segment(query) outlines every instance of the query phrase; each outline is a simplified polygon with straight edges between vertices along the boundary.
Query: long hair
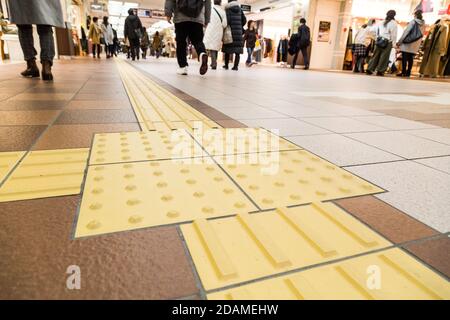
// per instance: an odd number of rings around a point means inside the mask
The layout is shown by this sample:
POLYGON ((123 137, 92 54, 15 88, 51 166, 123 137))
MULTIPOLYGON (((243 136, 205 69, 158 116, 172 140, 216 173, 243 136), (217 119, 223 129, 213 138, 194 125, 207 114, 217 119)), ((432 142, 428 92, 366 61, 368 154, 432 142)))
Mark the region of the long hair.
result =
POLYGON ((396 15, 396 11, 394 10, 389 10, 386 15, 386 17, 384 21, 384 26, 386 26, 390 21, 394 20, 396 15))
POLYGON ((418 19, 423 20, 423 14, 422 16, 423 11, 419 9, 420 10, 416 10, 414 13, 414 17, 418 19))

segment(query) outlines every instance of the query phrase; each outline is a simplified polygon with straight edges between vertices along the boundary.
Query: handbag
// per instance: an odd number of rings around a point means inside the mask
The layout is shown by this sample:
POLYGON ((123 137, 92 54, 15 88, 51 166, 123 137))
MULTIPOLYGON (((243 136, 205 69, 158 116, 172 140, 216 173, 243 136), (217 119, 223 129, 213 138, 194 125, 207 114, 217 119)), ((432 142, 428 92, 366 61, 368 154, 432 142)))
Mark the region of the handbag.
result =
POLYGON ((385 38, 379 36, 379 38, 378 36, 375 42, 375 45, 383 49, 387 47, 389 42, 389 40, 385 38))
POLYGON ((231 28, 229 25, 224 29, 223 35, 223 39, 222 40, 224 44, 229 44, 233 43, 233 40, 231 28))
POLYGON ((262 49, 261 46, 260 41, 258 38, 255 42, 255 46, 254 51, 257 52, 255 51, 260 51, 262 49))
POLYGON ((423 38, 423 34, 418 24, 415 20, 412 28, 403 40, 402 43, 408 44, 411 43, 415 42, 423 38))

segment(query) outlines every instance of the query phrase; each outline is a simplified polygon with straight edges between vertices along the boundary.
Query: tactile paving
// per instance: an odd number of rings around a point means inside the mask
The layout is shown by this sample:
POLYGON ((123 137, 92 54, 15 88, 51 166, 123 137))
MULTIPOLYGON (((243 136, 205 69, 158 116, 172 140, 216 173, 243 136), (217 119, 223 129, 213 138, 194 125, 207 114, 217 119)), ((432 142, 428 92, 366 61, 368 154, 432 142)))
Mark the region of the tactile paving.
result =
POLYGON ((68 149, 37 151, 29 152, 0 188, 0 202, 48 197, 77 194, 79 193, 87 162, 89 149, 84 148, 82 149, 68 149))
POLYGON ((265 209, 302 204, 320 201, 344 198, 383 192, 384 190, 305 150, 288 151, 214 157, 224 169, 242 188, 260 208, 265 209))
POLYGON ((349 300, 371 299, 382 300, 425 300, 450 299, 450 283, 400 249, 390 249, 379 252, 320 267, 294 273, 289 275, 256 282, 207 295, 207 299, 251 300, 255 299, 268 300, 324 300, 328 299, 349 300))
POLYGON ((209 129, 206 128, 201 130, 196 130, 192 133, 194 138, 209 154, 214 156, 261 152, 277 151, 296 150, 302 149, 302 148, 280 137, 269 131, 262 128, 231 128, 209 129))
POLYGON ((0 152, 0 184, 12 169, 25 153, 26 152, 0 152))
POLYGON ((197 121, 201 123, 208 128, 216 128, 220 127, 219 125, 196 110, 180 99, 158 85, 140 72, 123 61, 116 60, 118 63, 119 71, 139 123, 142 129, 151 131, 163 129, 173 130, 179 128, 193 130, 197 121))
POLYGON ((255 206, 248 199, 210 158, 193 158, 188 160, 137 162, 133 163, 90 166, 88 170, 76 231, 76 237, 94 235, 193 220, 203 217, 208 218, 256 210, 255 206))
POLYGON ((193 223, 181 226, 183 234, 201 280, 206 290, 218 288, 287 271, 386 247, 392 244, 331 203, 315 203, 311 205, 291 208, 279 208, 275 211, 250 214, 241 214, 233 217, 211 220, 195 220, 193 223))
POLYGON ((159 130, 159 131, 143 132, 103 133, 95 135, 89 163, 94 164, 117 163, 150 160, 156 160, 185 158, 201 156, 206 155, 202 149, 192 138, 186 130, 159 130))

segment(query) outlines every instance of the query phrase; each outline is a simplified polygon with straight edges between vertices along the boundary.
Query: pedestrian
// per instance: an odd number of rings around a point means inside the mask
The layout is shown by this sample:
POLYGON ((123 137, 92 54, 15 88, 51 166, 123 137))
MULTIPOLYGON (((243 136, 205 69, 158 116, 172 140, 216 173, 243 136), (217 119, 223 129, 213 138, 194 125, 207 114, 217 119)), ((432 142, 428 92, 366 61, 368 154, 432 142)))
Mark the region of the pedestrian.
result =
POLYGON ((425 22, 423 19, 422 10, 417 10, 414 14, 414 19, 410 21, 408 25, 404 31, 401 37, 396 44, 399 48, 401 52, 402 66, 402 71, 396 76, 410 77, 412 69, 414 58, 419 50, 425 29, 425 22))
POLYGON ((142 27, 142 36, 140 44, 142 52, 142 58, 145 59, 146 59, 147 51, 150 44, 150 43, 149 39, 148 34, 145 27, 142 27))
POLYGON ((33 32, 32 25, 36 24, 40 43, 40 56, 42 67, 42 79, 50 81, 54 79, 51 70, 55 53, 53 31, 52 26, 65 28, 61 4, 59 0, 48 0, 44 2, 40 0, 15 0, 9 2, 10 22, 16 24, 18 28, 18 34, 19 40, 27 66, 27 68, 20 74, 25 77, 39 77, 40 73, 36 63, 36 58, 37 52, 34 46, 33 32))
POLYGON ((96 58, 96 54, 98 59, 100 59, 101 44, 101 40, 102 32, 101 28, 98 24, 98 17, 93 17, 93 21, 91 22, 89 30, 89 34, 88 36, 91 41, 92 45, 93 58, 96 58))
POLYGON ((227 25, 227 18, 224 10, 221 5, 221 0, 214 0, 214 4, 211 16, 210 22, 207 27, 205 32, 204 41, 205 46, 208 51, 211 58, 211 69, 216 70, 217 66, 218 51, 220 50, 222 46, 223 32, 227 25))
POLYGON ((300 25, 298 29, 298 32, 296 37, 297 45, 293 59, 292 63, 291 68, 294 69, 296 64, 299 52, 301 51, 303 57, 304 63, 304 69, 307 70, 309 69, 309 65, 308 48, 310 45, 310 29, 306 24, 306 19, 301 17, 300 21, 300 25))
POLYGON ((195 48, 200 64, 199 74, 204 75, 208 69, 208 58, 203 40, 203 29, 210 22, 211 12, 211 0, 184 1, 170 0, 165 0, 165 14, 168 22, 171 23, 172 19, 175 25, 177 61, 179 66, 178 73, 182 75, 187 75, 188 71, 188 64, 186 56, 187 48, 187 40, 188 38, 195 48))
POLYGON ((383 76, 387 69, 389 64, 389 59, 393 45, 397 40, 397 32, 398 26, 395 20, 396 12, 395 10, 389 10, 386 15, 386 19, 377 26, 375 46, 375 50, 373 55, 369 63, 368 70, 365 72, 369 75, 373 74, 376 70, 376 76, 383 76))
POLYGON ((370 19, 367 24, 363 24, 357 32, 355 36, 353 48, 353 53, 355 62, 353 71, 356 73, 364 73, 365 60, 367 56, 368 52, 368 47, 371 41, 371 33, 373 29, 373 26, 375 22, 375 19, 370 19))
POLYGON ((160 35, 158 31, 156 31, 153 37, 152 45, 152 49, 154 52, 157 59, 158 59, 161 53, 162 44, 162 40, 160 35))
POLYGON ((243 54, 244 41, 243 38, 243 27, 246 23, 246 18, 237 0, 229 0, 227 5, 225 7, 225 11, 226 13, 228 26, 230 26, 232 35, 233 42, 228 44, 223 44, 222 50, 225 54, 225 63, 223 67, 224 69, 228 70, 228 67, 232 53, 234 56, 234 65, 232 69, 233 70, 237 71, 240 59, 240 54, 243 54))
POLYGON ((129 44, 129 48, 131 55, 132 61, 135 61, 136 57, 139 61, 140 53, 140 39, 142 36, 142 24, 139 18, 134 13, 134 9, 130 8, 128 11, 128 15, 125 20, 124 29, 124 37, 128 38, 129 44))
POLYGON ((101 26, 103 38, 105 43, 105 47, 106 57, 109 58, 113 56, 113 41, 114 35, 111 24, 108 21, 108 17, 104 15, 103 20, 103 21, 101 26))
POLYGON ((256 29, 256 25, 255 21, 251 20, 249 20, 247 24, 247 30, 245 30, 244 37, 245 44, 247 51, 247 55, 246 66, 251 67, 252 65, 252 60, 253 52, 255 48, 256 41, 258 37, 256 29))
POLYGON ((117 54, 118 52, 120 47, 120 43, 117 35, 117 31, 113 28, 112 27, 113 35, 113 53, 117 58, 117 54))

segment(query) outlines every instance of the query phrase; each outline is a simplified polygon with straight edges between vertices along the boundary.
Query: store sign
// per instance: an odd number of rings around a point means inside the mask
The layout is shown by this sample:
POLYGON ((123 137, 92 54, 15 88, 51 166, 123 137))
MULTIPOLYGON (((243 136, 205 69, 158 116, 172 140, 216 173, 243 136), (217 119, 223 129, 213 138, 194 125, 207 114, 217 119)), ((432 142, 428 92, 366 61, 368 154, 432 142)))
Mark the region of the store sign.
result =
POLYGON ((331 22, 329 21, 320 21, 319 23, 318 42, 327 42, 330 40, 330 36, 331 22))
POLYGON ((101 4, 97 3, 92 3, 90 6, 91 10, 96 11, 104 11, 104 8, 103 4, 99 3, 101 4))
POLYGON ((241 4, 241 7, 242 11, 247 12, 251 12, 251 5, 249 5, 241 4))
POLYGON ((137 11, 137 16, 140 17, 149 18, 153 15, 152 14, 151 10, 147 9, 143 9, 139 8, 137 11))
POLYGON ((158 9, 155 9, 151 10, 151 18, 156 19, 165 19, 165 11, 163 10, 158 9))

